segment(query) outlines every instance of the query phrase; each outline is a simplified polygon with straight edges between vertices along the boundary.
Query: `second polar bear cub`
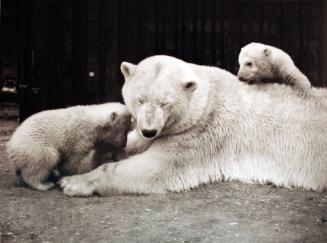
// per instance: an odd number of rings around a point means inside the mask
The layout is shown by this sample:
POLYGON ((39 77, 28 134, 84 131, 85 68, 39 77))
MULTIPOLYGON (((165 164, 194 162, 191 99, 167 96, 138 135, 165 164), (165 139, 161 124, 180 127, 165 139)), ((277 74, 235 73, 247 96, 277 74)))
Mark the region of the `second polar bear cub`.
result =
POLYGON ((242 48, 239 57, 239 62, 240 68, 237 75, 240 80, 250 83, 252 82, 255 83, 261 82, 262 83, 281 83, 290 85, 300 90, 305 90, 311 87, 311 84, 307 77, 296 67, 293 61, 289 55, 280 49, 275 47, 259 43, 250 43, 242 48))
POLYGON ((123 104, 117 103, 106 103, 106 104, 82 106, 77 106, 61 109, 44 111, 33 115, 23 122, 16 130, 9 141, 6 146, 8 157, 15 169, 18 178, 34 189, 41 190, 48 190, 56 185, 52 182, 48 181, 49 176, 54 170, 58 170, 60 174, 65 175, 83 173, 97 167, 103 151, 109 152, 126 146, 128 132, 130 128, 131 120, 131 116, 127 109, 123 104))

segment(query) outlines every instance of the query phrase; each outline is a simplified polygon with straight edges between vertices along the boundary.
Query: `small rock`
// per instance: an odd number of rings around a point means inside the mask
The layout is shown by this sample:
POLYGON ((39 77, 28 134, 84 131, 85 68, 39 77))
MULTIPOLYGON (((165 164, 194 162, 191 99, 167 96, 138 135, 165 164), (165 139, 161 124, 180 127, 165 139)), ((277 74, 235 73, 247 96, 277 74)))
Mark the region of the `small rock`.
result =
POLYGON ((306 197, 305 199, 306 201, 310 201, 314 199, 313 197, 306 197))
POLYGON ((238 225, 238 223, 236 222, 232 222, 228 224, 232 226, 234 225, 238 225))
POLYGON ((326 218, 320 217, 316 219, 317 224, 322 224, 326 222, 327 220, 326 218))

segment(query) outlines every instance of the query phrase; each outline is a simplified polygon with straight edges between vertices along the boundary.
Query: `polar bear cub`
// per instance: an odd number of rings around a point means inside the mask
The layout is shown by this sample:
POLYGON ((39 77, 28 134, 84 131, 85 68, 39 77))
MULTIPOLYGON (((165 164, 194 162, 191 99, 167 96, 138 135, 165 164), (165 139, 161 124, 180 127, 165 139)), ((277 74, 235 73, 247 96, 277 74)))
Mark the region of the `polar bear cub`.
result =
POLYGON ((33 115, 23 122, 16 130, 7 144, 6 148, 9 159, 13 165, 18 178, 34 189, 41 190, 49 190, 56 185, 52 182, 48 181, 50 174, 56 169, 60 174, 66 175, 86 172, 98 166, 99 160, 103 152, 112 152, 116 149, 122 148, 126 145, 127 137, 131 122, 131 117, 127 109, 123 104, 117 103, 104 103, 106 104, 83 106, 77 106, 61 109, 44 111, 33 115))
POLYGON ((240 67, 237 75, 240 80, 250 83, 281 83, 290 85, 300 90, 305 90, 311 87, 311 84, 307 77, 296 67, 293 61, 289 55, 280 49, 275 47, 259 43, 250 43, 242 48, 238 59, 240 67))

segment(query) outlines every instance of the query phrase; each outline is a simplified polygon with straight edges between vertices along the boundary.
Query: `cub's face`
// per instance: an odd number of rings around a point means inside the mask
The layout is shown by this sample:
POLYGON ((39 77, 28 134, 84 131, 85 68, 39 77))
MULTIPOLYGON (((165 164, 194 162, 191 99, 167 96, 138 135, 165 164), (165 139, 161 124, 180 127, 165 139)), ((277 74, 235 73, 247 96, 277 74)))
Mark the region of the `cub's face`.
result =
POLYGON ((252 43, 247 45, 241 49, 239 56, 239 63, 240 67, 237 75, 240 80, 248 83, 261 82, 267 82, 274 78, 274 72, 273 65, 271 57, 271 51, 269 47, 262 44, 256 43, 252 43))
POLYGON ((197 89, 197 85, 196 77, 189 71, 179 67, 184 63, 180 60, 162 56, 156 56, 146 59, 136 66, 129 63, 123 62, 121 66, 121 70, 125 78, 125 83, 122 91, 125 103, 132 114, 136 121, 136 128, 141 135, 146 139, 153 139, 159 136, 178 124, 181 120, 187 116, 189 106, 193 93, 197 89))
POLYGON ((109 103, 101 107, 102 117, 102 123, 98 127, 98 141, 99 145, 102 144, 106 144, 111 145, 117 148, 122 148, 126 146, 127 139, 127 135, 130 129, 131 125, 131 116, 128 110, 125 105, 118 103, 109 103))

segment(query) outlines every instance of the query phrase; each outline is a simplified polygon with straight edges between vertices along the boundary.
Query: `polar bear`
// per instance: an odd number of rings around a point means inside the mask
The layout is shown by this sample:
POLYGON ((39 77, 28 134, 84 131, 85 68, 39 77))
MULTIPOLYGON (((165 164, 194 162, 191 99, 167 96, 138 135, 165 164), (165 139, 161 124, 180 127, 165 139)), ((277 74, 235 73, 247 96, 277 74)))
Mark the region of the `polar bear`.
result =
POLYGON ((12 163, 19 179, 31 187, 38 190, 49 190, 56 185, 48 180, 50 173, 56 170, 62 175, 81 173, 87 172, 98 166, 102 157, 108 157, 107 153, 113 153, 126 145, 127 135, 130 126, 131 118, 130 114, 125 106, 119 103, 106 103, 106 104, 83 106, 77 106, 61 109, 44 111, 33 115, 26 120, 16 129, 6 147, 8 158, 12 163))
POLYGON ((327 111, 318 106, 312 106, 312 100, 299 97, 289 86, 278 85, 272 89, 261 90, 239 81, 236 76, 219 68, 196 65, 168 56, 152 56, 135 65, 123 61, 121 68, 125 81, 122 91, 124 100, 130 112, 137 122, 136 129, 140 135, 152 142, 145 151, 115 163, 105 164, 86 174, 64 177, 59 181, 64 194, 71 196, 111 195, 117 193, 128 193, 143 194, 185 191, 203 184, 225 180, 237 180, 242 182, 273 183, 278 186, 293 187, 323 191, 327 186, 327 111))
POLYGON ((289 55, 280 49, 275 47, 259 43, 250 43, 242 48, 238 59, 240 67, 237 75, 240 80, 250 83, 281 83, 293 86, 297 89, 304 91, 311 88, 311 84, 307 77, 296 67, 293 61, 289 55))

